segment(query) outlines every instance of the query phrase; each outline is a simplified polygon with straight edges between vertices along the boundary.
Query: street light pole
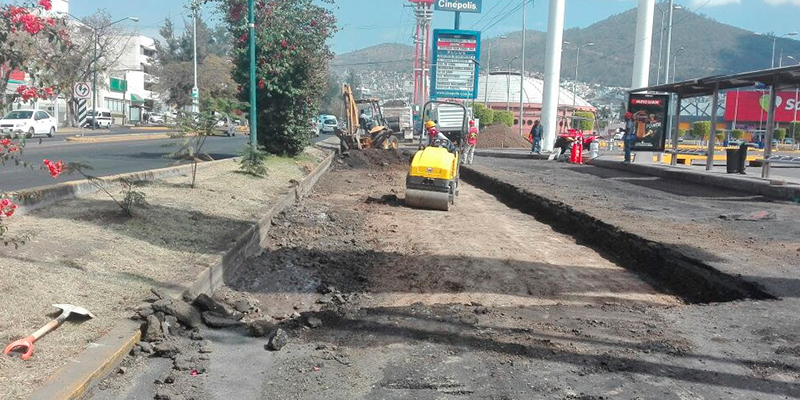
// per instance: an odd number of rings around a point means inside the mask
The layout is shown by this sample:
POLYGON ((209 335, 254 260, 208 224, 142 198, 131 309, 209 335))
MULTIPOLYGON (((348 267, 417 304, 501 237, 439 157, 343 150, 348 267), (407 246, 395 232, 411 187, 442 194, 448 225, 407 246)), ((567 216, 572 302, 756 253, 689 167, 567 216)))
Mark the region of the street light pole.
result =
POLYGON ((104 29, 121 22, 129 20, 133 22, 138 22, 139 18, 130 16, 97 28, 91 28, 93 32, 93 60, 92 64, 93 72, 92 97, 92 130, 96 130, 97 122, 96 104, 97 102, 97 65, 98 59, 97 52, 97 48, 99 44, 99 32, 97 31, 104 29))
POLYGON ((669 5, 668 15, 667 36, 666 52, 665 63, 665 79, 664 83, 669 83, 669 73, 671 50, 672 38, 672 34, 673 20, 674 10, 682 9, 682 6, 674 5, 673 0, 670 0, 669 5))
MULTIPOLYGON (((487 75, 485 83, 485 92, 484 105, 488 104, 488 85, 489 77, 491 70, 490 71, 491 49, 491 44, 490 46, 486 46, 488 47, 488 51, 487 62, 486 67, 487 75)), ((495 40, 500 40, 507 39, 507 36, 500 36, 500 37, 495 40)))
POLYGON ((576 106, 576 101, 577 85, 579 77, 579 71, 580 53, 581 49, 590 46, 594 46, 594 42, 590 42, 577 47, 576 64, 575 81, 573 87, 573 113, 576 106))
POLYGON ((677 60, 678 56, 681 52, 685 50, 685 47, 679 47, 681 48, 677 51, 676 51, 673 62, 673 76, 672 78, 674 83, 676 79, 677 69, 677 60))
POLYGON ((506 74, 507 76, 507 110, 505 111, 510 111, 510 84, 511 66, 513 63, 518 57, 516 56, 509 61, 508 61, 506 74))
POLYGON ((755 34, 761 36, 765 36, 771 38, 773 42, 772 45, 771 68, 775 68, 775 60, 776 46, 777 40, 789 36, 794 36, 798 35, 798 32, 789 32, 782 35, 778 36, 773 32, 764 33, 760 33, 756 32, 755 34))
POLYGON ((656 8, 661 12, 662 18, 660 27, 659 42, 659 52, 657 73, 657 77, 656 84, 660 84, 660 80, 662 65, 663 43, 663 39, 665 28, 664 23, 665 25, 666 10, 662 10, 660 6, 656 3, 656 8))
POLYGON ((252 152, 254 157, 257 150, 257 138, 256 97, 256 68, 255 23, 254 0, 249 0, 248 4, 249 22, 248 20, 249 32, 249 45, 250 65, 249 69, 250 77, 250 143, 252 152))

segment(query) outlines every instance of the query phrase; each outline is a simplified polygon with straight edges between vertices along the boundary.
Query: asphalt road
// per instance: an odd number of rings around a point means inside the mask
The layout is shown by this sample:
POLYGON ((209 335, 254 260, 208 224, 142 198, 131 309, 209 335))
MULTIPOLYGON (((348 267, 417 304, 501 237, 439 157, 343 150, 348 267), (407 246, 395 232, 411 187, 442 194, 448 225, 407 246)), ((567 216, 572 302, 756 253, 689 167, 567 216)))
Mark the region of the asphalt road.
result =
MULTIPOLYGON (((65 142, 62 135, 52 139, 45 138, 40 143, 38 139, 28 140, 24 151, 23 160, 34 165, 41 165, 43 159, 60 160, 67 162, 83 162, 92 166, 91 174, 95 176, 104 176, 166 167, 175 165, 176 160, 164 157, 176 150, 182 139, 174 139, 110 142, 106 143, 85 143, 65 142)), ((54 180, 45 170, 32 170, 10 164, 0 167, 0 192, 16 191, 51 184, 83 179, 81 175, 63 175, 54 180)), ((241 135, 234 137, 210 137, 207 141, 204 149, 214 160, 235 157, 248 141, 246 136, 241 135)), ((323 135, 314 141, 328 139, 330 135, 323 135)))

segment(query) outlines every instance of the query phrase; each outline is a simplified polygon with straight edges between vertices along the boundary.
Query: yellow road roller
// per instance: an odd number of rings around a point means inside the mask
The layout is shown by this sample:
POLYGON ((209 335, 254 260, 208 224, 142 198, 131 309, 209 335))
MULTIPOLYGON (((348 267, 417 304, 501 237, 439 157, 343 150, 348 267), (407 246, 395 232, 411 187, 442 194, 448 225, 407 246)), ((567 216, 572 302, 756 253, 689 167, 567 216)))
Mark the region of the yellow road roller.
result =
POLYGON ((449 112, 459 110, 458 116, 460 124, 456 128, 441 132, 437 136, 431 137, 426 133, 422 132, 420 142, 420 150, 416 152, 412 159, 410 169, 406 181, 406 190, 405 205, 412 207, 448 211, 450 206, 455 203, 455 199, 458 194, 460 158, 468 123, 468 116, 466 108, 462 104, 438 101, 429 101, 423 109, 421 121, 435 121, 430 117, 444 114, 445 108, 449 112))

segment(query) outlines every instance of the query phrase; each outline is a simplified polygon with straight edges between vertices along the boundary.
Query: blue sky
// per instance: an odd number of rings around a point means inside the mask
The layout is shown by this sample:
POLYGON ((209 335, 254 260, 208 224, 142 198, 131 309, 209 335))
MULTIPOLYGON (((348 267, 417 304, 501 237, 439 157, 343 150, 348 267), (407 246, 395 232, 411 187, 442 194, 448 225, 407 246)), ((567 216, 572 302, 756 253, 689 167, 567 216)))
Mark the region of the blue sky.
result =
MULTIPOLYGON (((334 10, 342 29, 332 42, 334 50, 340 53, 386 42, 410 43, 413 26, 413 16, 406 0, 338 0, 334 10)), ((775 32, 781 34, 786 32, 800 30, 800 0, 676 0, 677 4, 707 15, 715 20, 757 32, 775 32)), ((187 15, 183 5, 189 1, 177 0, 147 0, 103 2, 96 0, 70 0, 71 12, 79 17, 90 14, 104 6, 114 17, 137 16, 142 20, 137 24, 130 24, 130 28, 151 36, 157 36, 157 29, 166 16, 175 18, 178 26, 182 26, 179 20, 187 15)), ((636 6, 637 0, 567 0, 566 15, 566 27, 584 27, 636 6)), ((482 14, 462 14, 462 29, 482 29, 491 16, 513 2, 518 3, 522 0, 483 0, 483 10, 487 17, 476 25, 482 14), (496 9, 491 15, 487 12, 496 5, 496 9)), ((528 28, 542 31, 546 29, 548 0, 536 0, 534 6, 529 6, 528 28)), ((483 33, 489 37, 521 29, 521 14, 517 13, 483 33)), ((434 17, 434 27, 452 28, 453 13, 437 12, 434 17)))

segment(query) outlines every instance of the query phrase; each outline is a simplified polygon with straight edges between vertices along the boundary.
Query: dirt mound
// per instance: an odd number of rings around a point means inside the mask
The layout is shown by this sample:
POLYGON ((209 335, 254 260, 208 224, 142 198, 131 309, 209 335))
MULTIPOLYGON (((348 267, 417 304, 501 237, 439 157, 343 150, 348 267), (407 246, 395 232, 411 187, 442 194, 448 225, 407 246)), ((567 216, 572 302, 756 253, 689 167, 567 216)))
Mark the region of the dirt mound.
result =
POLYGON ((530 148, 531 144, 524 138, 520 136, 518 132, 510 127, 501 124, 499 125, 495 125, 481 129, 478 138, 477 148, 489 149, 500 148, 530 148))
POLYGON ((377 167, 392 167, 401 166, 405 167, 409 165, 411 154, 405 151, 395 150, 369 149, 361 151, 351 150, 348 154, 341 157, 342 163, 352 168, 365 168, 365 169, 377 167))

